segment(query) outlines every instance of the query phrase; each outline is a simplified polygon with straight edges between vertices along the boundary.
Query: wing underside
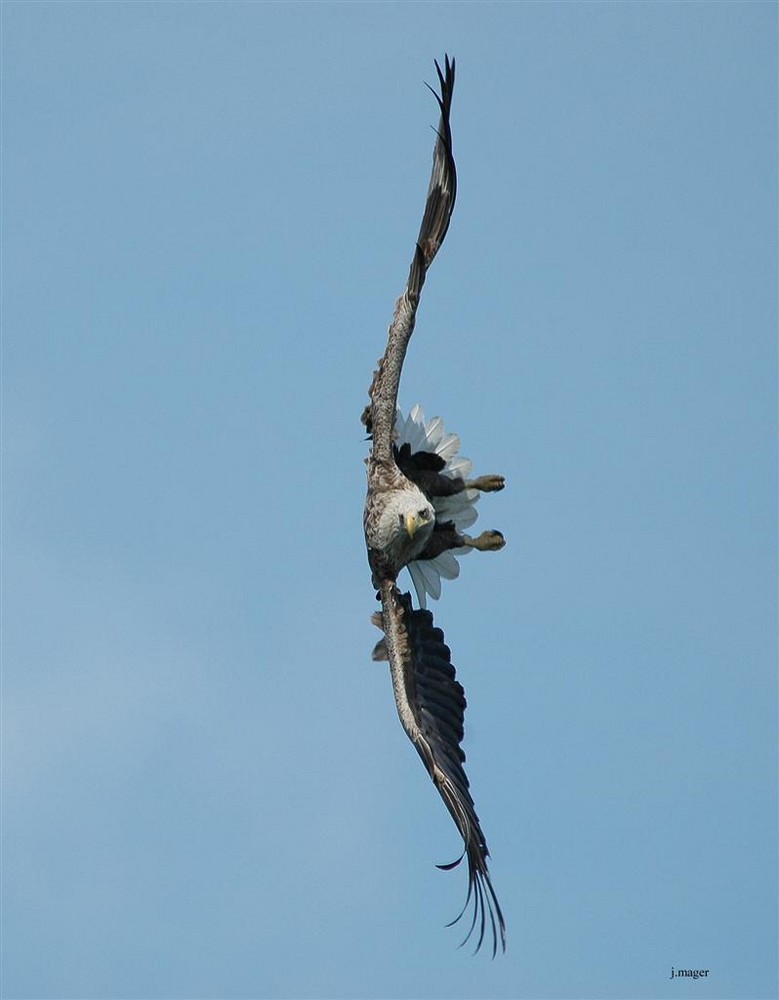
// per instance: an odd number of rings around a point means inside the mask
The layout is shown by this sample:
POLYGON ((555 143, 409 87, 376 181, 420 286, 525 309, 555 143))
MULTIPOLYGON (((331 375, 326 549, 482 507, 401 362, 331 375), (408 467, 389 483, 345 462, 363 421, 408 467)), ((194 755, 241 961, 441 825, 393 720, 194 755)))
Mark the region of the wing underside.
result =
POLYGON ((415 747, 449 811, 463 840, 463 854, 452 864, 438 866, 446 870, 454 868, 466 857, 468 865, 469 885, 465 906, 453 923, 461 919, 468 909, 472 909, 471 923, 463 944, 477 933, 477 951, 488 935, 492 937, 494 957, 499 947, 505 951, 505 924, 490 878, 487 865, 488 849, 475 809, 464 768, 465 756, 462 747, 466 702, 462 686, 457 681, 449 650, 441 630, 434 626, 431 611, 414 609, 409 595, 401 593, 390 583, 381 586, 382 605, 381 624, 385 635, 374 651, 374 658, 389 660, 397 708, 402 725, 415 747))

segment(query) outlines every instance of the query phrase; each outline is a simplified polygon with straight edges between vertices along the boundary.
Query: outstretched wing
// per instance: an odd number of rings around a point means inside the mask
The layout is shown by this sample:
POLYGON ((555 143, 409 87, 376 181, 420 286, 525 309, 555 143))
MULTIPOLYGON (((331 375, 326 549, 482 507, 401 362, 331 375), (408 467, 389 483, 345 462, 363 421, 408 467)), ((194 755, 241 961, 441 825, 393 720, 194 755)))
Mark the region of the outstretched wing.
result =
POLYGON ((455 77, 455 62, 446 56, 443 73, 437 61, 436 66, 441 92, 440 96, 434 91, 441 113, 434 153, 432 171, 423 218, 406 286, 396 304, 393 319, 389 329, 387 347, 372 381, 367 422, 373 437, 373 455, 378 462, 392 461, 392 440, 399 381, 407 346, 413 331, 420 294, 428 269, 443 241, 449 226, 456 195, 456 171, 452 151, 450 113, 455 77))
POLYGON ((489 926, 493 943, 493 958, 499 946, 505 951, 505 923, 487 869, 488 849, 475 809, 464 767, 465 755, 461 747, 466 702, 462 686, 458 683, 442 631, 434 626, 430 611, 413 609, 409 594, 401 594, 390 581, 381 586, 382 612, 379 620, 385 636, 374 652, 375 659, 389 659, 397 710, 403 727, 417 750, 452 817, 464 842, 463 856, 451 864, 438 866, 447 871, 468 857, 469 887, 465 905, 453 924, 472 906, 473 916, 463 945, 478 928, 477 951, 481 947, 489 926))

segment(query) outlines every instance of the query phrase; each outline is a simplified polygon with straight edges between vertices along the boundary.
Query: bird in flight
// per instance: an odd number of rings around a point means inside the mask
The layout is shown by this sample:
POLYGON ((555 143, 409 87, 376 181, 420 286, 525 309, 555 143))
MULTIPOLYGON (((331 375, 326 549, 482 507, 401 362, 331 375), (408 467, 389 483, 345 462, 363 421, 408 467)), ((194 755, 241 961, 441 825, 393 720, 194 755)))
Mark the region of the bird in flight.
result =
POLYGON ((364 515, 364 528, 372 581, 382 608, 371 619, 384 632, 372 655, 375 660, 388 661, 396 704, 402 726, 418 752, 463 838, 463 852, 457 860, 440 868, 450 871, 467 858, 469 881, 465 905, 452 924, 472 910, 470 926, 463 944, 476 934, 476 951, 489 935, 493 954, 505 949, 505 923, 487 868, 488 851, 464 769, 465 755, 461 747, 466 700, 452 664, 450 651, 426 606, 428 596, 439 598, 442 578, 451 579, 459 574, 458 558, 473 550, 498 550, 506 543, 500 531, 486 531, 474 538, 464 532, 476 519, 475 504, 481 493, 503 489, 503 476, 491 475, 470 479, 471 463, 459 454, 459 438, 445 430, 439 417, 428 422, 418 405, 405 418, 397 406, 399 381, 426 274, 447 233, 455 201, 456 177, 450 122, 456 63, 446 56, 443 69, 435 62, 441 94, 431 89, 441 110, 425 209, 406 286, 397 300, 385 351, 374 374, 363 419, 372 444, 367 463, 368 487, 364 515), (398 588, 397 577, 407 567, 417 594, 418 607, 398 588))

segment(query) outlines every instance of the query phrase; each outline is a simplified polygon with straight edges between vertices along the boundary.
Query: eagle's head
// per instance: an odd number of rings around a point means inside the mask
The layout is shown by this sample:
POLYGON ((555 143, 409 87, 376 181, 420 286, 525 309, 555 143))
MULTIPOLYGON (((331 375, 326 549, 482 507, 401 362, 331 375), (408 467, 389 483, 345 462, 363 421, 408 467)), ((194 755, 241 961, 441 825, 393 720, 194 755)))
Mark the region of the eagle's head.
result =
POLYGON ((401 489, 392 489, 385 494, 384 503, 378 522, 378 548, 397 572, 410 561, 419 557, 430 539, 435 525, 435 512, 432 504, 417 486, 409 482, 401 489))

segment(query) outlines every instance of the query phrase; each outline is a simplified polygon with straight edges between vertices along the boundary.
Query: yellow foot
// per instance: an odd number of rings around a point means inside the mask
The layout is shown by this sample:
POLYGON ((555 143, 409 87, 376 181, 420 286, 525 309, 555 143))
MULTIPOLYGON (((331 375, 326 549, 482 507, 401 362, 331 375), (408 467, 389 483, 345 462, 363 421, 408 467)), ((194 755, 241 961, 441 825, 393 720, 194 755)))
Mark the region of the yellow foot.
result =
POLYGON ((483 492, 495 492, 503 489, 505 485, 505 480, 503 476, 497 475, 486 475, 466 482, 466 487, 473 488, 483 492))
POLYGON ((477 538, 472 538, 468 536, 464 536, 465 544, 469 547, 482 551, 496 551, 502 549, 506 544, 504 536, 500 531, 494 530, 489 530, 482 532, 477 538))

